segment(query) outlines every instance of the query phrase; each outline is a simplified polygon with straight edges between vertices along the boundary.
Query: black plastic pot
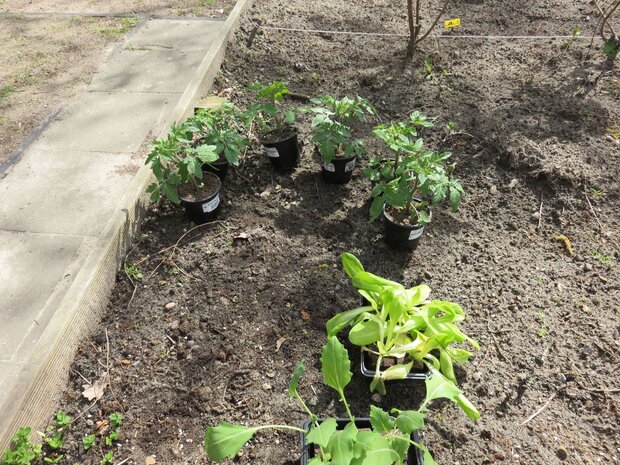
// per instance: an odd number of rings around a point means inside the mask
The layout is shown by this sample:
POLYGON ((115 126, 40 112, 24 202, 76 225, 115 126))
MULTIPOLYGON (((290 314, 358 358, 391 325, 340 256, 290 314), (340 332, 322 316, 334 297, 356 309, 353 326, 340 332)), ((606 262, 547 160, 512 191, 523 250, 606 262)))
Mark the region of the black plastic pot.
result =
MULTIPOLYGON (((313 444, 308 444, 306 441, 306 434, 301 434, 301 450, 300 465, 307 465, 310 460, 315 456, 315 448, 313 444)), ((424 463, 422 451, 414 446, 410 446, 409 452, 405 463, 408 465, 423 465, 424 463)), ((355 418, 355 424, 358 429, 371 429, 370 418, 355 418)), ((338 430, 342 430, 350 421, 349 419, 337 418, 338 430)), ((411 435, 411 440, 415 442, 419 443, 420 439, 416 430, 411 435)), ((302 428, 306 430, 310 429, 311 421, 307 420, 302 424, 302 428)), ((324 419, 319 419, 318 422, 321 423, 324 419)))
POLYGON ((388 246, 399 249, 404 249, 415 250, 417 247, 421 236, 424 230, 424 226, 414 225, 404 225, 396 222, 386 213, 384 205, 383 213, 385 226, 385 240, 388 246))
POLYGON ((330 163, 322 162, 322 175, 326 182, 330 183, 341 184, 347 183, 351 179, 356 162, 357 155, 344 158, 333 158, 330 163))
POLYGON ((275 169, 281 171, 287 171, 292 169, 298 164, 300 156, 300 150, 297 133, 295 132, 284 139, 276 141, 268 141, 262 140, 261 142, 265 148, 267 156, 275 169))
MULTIPOLYGON (((374 378, 376 367, 373 370, 372 365, 372 360, 369 353, 362 349, 360 356, 360 370, 363 376, 370 379, 374 378)), ((406 375, 405 380, 419 380, 423 381, 433 375, 430 371, 413 371, 415 368, 406 375)))
POLYGON ((204 173, 208 172, 216 174, 220 179, 220 180, 224 180, 227 174, 230 165, 228 161, 225 159, 222 161, 219 160, 211 163, 202 165, 202 170, 204 173))
POLYGON ((221 208, 221 196, 220 198, 221 181, 217 175, 210 173, 204 173, 204 179, 210 178, 213 181, 216 188, 214 188, 214 192, 202 199, 196 200, 190 200, 181 196, 181 202, 185 209, 187 214, 191 220, 197 224, 205 223, 216 218, 221 208))

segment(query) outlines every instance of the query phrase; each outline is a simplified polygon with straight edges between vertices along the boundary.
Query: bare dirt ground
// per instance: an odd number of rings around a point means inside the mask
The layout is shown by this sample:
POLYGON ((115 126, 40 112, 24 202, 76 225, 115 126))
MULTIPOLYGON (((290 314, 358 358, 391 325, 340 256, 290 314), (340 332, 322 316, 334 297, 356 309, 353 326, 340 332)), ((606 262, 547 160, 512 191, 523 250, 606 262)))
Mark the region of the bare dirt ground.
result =
POLYGON ((31 1, 10 1, 0 2, 0 12, 12 13, 16 15, 0 17, 0 122, 0 163, 7 159, 14 150, 27 138, 29 134, 56 111, 72 96, 90 80, 113 45, 121 41, 137 22, 137 18, 111 18, 48 16, 35 16, 22 13, 107 13, 124 14, 225 17, 235 3, 231 0, 135 1, 95 2, 31 1))
MULTIPOLYGON (((589 41, 545 40, 540 41, 440 39, 428 41, 412 63, 403 63, 404 38, 260 31, 248 46, 255 23, 306 28, 391 32, 404 29, 403 3, 389 0, 347 3, 330 0, 257 0, 236 34, 214 92, 227 92, 242 108, 252 101, 243 90, 252 82, 284 79, 294 91, 308 95, 362 95, 376 104, 383 121, 402 118, 416 108, 436 118, 436 127, 421 134, 435 148, 450 151, 468 195, 455 215, 438 207, 419 247, 411 256, 388 248, 383 242, 381 223, 368 223, 370 184, 357 170, 347 186, 324 185, 312 147, 306 143, 301 164, 290 176, 274 173, 260 148, 250 150, 244 164, 224 181, 224 207, 219 221, 195 230, 170 249, 193 226, 178 208, 166 204, 152 210, 137 245, 129 255, 99 331, 83 344, 59 407, 76 417, 64 449, 66 463, 97 464, 106 450, 101 431, 108 415, 119 410, 126 418, 115 452, 117 460, 141 464, 154 455, 158 463, 209 463, 200 449, 205 426, 223 422, 301 424, 306 415, 287 398, 286 385, 297 361, 305 359, 308 371, 302 380, 302 392, 318 415, 344 414, 333 393, 321 384, 318 361, 326 321, 335 313, 356 305, 357 298, 337 259, 343 250, 357 254, 369 271, 409 284, 428 283, 435 298, 458 301, 469 315, 462 328, 483 346, 474 360, 458 371, 462 388, 483 414, 476 424, 448 404, 434 406, 423 439, 441 465, 555 464, 592 465, 620 463, 620 304, 620 149, 615 132, 620 124, 620 69, 604 59, 597 42, 588 57, 589 41), (105 394, 94 406, 82 397, 84 383, 109 378, 105 394), (97 446, 86 452, 81 444, 85 434, 98 434, 97 446)), ((578 24, 587 35, 595 19, 594 5, 570 0, 513 2, 468 0, 445 15, 462 19, 464 28, 454 33, 495 34, 567 33, 578 24)), ((240 464, 294 464, 299 458, 299 437, 282 433, 264 433, 233 462, 240 464)), ((422 386, 394 385, 379 402, 384 408, 417 406, 422 386)), ((354 377, 348 390, 354 415, 363 415, 372 401, 352 352, 354 377)), ((308 141, 309 121, 299 122, 301 136, 308 141)), ((371 153, 383 149, 370 140, 371 153)))

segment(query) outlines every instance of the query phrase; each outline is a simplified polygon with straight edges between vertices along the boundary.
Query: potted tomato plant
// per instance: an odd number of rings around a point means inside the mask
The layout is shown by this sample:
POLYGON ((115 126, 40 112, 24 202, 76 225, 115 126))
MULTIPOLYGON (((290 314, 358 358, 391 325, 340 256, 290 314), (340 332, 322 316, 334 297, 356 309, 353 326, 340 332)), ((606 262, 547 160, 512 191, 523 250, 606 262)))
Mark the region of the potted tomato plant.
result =
POLYGON ((268 85, 257 83, 250 88, 256 92, 257 102, 249 107, 246 116, 248 120, 256 123, 258 127, 259 138, 273 167, 278 170, 285 171, 292 169, 298 164, 300 156, 300 150, 297 130, 294 125, 296 117, 295 109, 284 109, 283 104, 283 98, 291 92, 282 81, 275 81, 268 85))
POLYGON ((202 164, 203 171, 211 172, 217 174, 222 181, 226 176, 230 165, 238 166, 243 151, 250 143, 249 139, 244 135, 246 131, 243 115, 235 105, 229 102, 224 102, 215 107, 199 109, 194 116, 188 119, 186 123, 188 128, 193 132, 193 147, 204 145, 214 146, 218 159, 214 162, 202 164))
POLYGON ((203 173, 202 166, 206 163, 211 163, 219 159, 214 145, 193 145, 193 130, 186 124, 173 125, 167 137, 155 142, 152 150, 147 157, 146 164, 150 164, 156 180, 148 186, 147 191, 150 195, 151 201, 156 202, 164 197, 176 204, 182 204, 191 220, 197 223, 203 223, 215 218, 219 212, 221 201, 220 194, 221 182, 217 175, 210 173, 203 173))
MULTIPOLYGON (((420 441, 416 432, 424 427, 425 416, 432 400, 446 398, 455 403, 462 391, 447 381, 437 370, 426 381, 426 397, 417 410, 401 410, 394 408, 388 412, 376 406, 371 406, 369 418, 356 418, 352 413, 344 392, 352 377, 348 352, 336 337, 331 337, 323 348, 321 358, 324 383, 336 391, 347 413, 347 417, 319 419, 308 407, 298 392, 300 379, 305 367, 301 362, 293 373, 288 392, 309 415, 309 421, 305 422, 302 428, 286 425, 265 425, 255 426, 235 425, 224 422, 206 429, 204 440, 204 448, 210 460, 217 461, 235 457, 249 440, 259 431, 267 429, 279 429, 302 433, 301 464, 318 465, 338 463, 344 465, 371 465, 375 464, 392 465, 407 463, 411 465, 434 465, 435 461, 428 450, 420 441)), ((474 408, 469 416, 474 419, 480 418, 474 408)))
POLYGON ((374 128, 373 134, 383 142, 391 152, 391 156, 373 158, 364 173, 374 183, 370 213, 371 221, 382 215, 385 220, 385 238, 389 246, 415 250, 426 225, 431 221, 432 216, 431 207, 448 199, 452 210, 456 211, 464 194, 461 182, 453 176, 454 165, 448 165, 447 160, 452 154, 448 152, 439 152, 426 148, 421 138, 417 138, 417 126, 430 127, 433 123, 425 116, 415 111, 407 121, 380 125, 374 128))
MULTIPOLYGON (((466 363, 473 354, 456 344, 467 342, 477 350, 479 344, 462 332, 457 324, 465 319, 465 311, 457 304, 449 301, 429 300, 431 289, 424 284, 407 289, 400 284, 367 272, 357 258, 349 253, 342 253, 341 258, 344 269, 367 304, 335 315, 326 324, 328 337, 334 336, 349 325, 348 340, 361 349, 361 374, 372 378, 370 389, 385 395, 385 381, 409 379, 426 379, 435 370, 439 371, 448 381, 456 385, 457 381, 454 371, 454 363, 466 363), (422 368, 417 374, 414 370, 415 366, 422 368)), ((457 401, 465 411, 471 407, 469 401, 462 396, 457 401)))
POLYGON ((327 95, 311 100, 316 106, 308 108, 314 115, 311 123, 313 132, 312 140, 316 145, 316 149, 322 160, 321 166, 323 179, 331 183, 345 183, 350 180, 356 163, 357 157, 366 153, 366 149, 363 140, 354 137, 353 132, 355 125, 365 121, 367 116, 375 114, 375 110, 368 100, 358 96, 351 98, 346 97, 339 99, 327 95))

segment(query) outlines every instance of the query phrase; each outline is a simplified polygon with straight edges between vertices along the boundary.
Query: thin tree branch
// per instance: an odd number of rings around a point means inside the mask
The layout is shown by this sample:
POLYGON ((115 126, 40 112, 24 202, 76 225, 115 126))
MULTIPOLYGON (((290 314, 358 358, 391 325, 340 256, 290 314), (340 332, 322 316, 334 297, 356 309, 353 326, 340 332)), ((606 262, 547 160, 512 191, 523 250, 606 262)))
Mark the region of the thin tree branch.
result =
POLYGON ((414 48, 427 37, 430 33, 436 26, 439 20, 446 10, 450 1, 451 0, 445 0, 445 1, 440 11, 432 24, 426 33, 415 42, 414 47, 414 48))

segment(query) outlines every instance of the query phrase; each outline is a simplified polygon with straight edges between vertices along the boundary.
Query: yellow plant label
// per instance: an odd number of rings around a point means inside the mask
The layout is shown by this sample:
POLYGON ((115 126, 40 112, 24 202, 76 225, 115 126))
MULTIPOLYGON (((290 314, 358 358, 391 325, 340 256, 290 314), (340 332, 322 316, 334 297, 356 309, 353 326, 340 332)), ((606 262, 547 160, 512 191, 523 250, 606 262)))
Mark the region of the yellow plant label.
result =
POLYGON ((445 21, 445 27, 448 28, 453 28, 459 26, 460 26, 461 22, 460 18, 455 18, 457 19, 453 19, 445 21))

